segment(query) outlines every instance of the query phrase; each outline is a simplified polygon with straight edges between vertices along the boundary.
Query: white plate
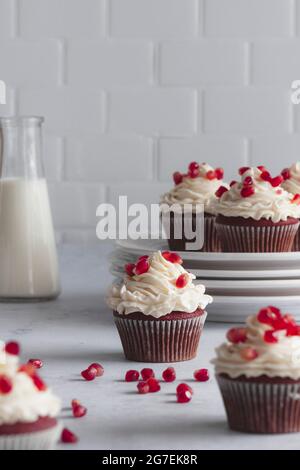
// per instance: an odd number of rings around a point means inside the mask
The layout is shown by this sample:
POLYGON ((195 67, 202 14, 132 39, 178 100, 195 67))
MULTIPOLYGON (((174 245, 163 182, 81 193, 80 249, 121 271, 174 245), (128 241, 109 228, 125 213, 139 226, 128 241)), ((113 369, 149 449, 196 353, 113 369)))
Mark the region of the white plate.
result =
POLYGON ((274 296, 283 295, 281 296, 296 295, 300 295, 300 279, 276 280, 275 279, 271 280, 223 280, 201 279, 196 279, 195 283, 204 284, 208 293, 214 296, 255 296, 259 297, 274 296))

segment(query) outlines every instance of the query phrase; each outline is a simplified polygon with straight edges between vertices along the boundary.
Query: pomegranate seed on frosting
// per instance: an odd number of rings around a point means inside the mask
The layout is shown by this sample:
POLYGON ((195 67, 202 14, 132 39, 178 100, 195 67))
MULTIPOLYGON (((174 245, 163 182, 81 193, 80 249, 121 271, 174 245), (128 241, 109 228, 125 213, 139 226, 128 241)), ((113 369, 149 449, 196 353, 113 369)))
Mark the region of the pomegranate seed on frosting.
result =
POLYGON ((5 351, 9 354, 18 356, 20 352, 20 348, 18 343, 14 341, 13 341, 6 343, 5 347, 5 351))
POLYGON ((147 258, 141 258, 137 263, 135 267, 135 273, 136 275, 140 275, 148 272, 150 266, 149 262, 147 258))
POLYGON ((251 168, 250 167, 246 167, 247 166, 243 167, 240 167, 238 171, 239 171, 239 173, 241 176, 247 171, 251 168))
POLYGON ((131 263, 129 263, 125 265, 125 269, 126 273, 130 276, 133 276, 134 274, 135 264, 131 263))
POLYGON ((179 288, 185 288, 188 283, 188 279, 189 281, 188 275, 186 273, 183 273, 177 278, 176 283, 176 287, 179 288))
POLYGON ((241 342, 245 342, 247 339, 246 328, 231 328, 227 333, 226 338, 227 336, 228 341, 233 342, 231 343, 237 344, 241 342))
POLYGON ((224 186, 220 186, 216 192, 216 194, 215 192, 216 197, 221 198, 223 194, 227 192, 228 190, 229 189, 224 186))
POLYGON ((285 181, 286 180, 287 180, 291 178, 291 173, 289 168, 286 168, 282 170, 281 175, 285 181))
POLYGON ((258 353, 254 348, 248 347, 246 348, 241 350, 240 353, 241 357, 247 361, 251 361, 256 359, 258 357, 258 353))
POLYGON ((300 194, 295 194, 291 200, 291 203, 299 205, 300 203, 300 194))
POLYGON ((3 374, 1 375, 0 376, 0 394, 7 394, 11 392, 13 388, 12 380, 7 376, 3 374))
POLYGON ((246 186, 241 189, 241 195, 244 199, 245 198, 252 196, 254 193, 255 195, 255 191, 254 187, 250 186, 246 186))
POLYGON ((175 185, 176 185, 180 184, 183 180, 183 176, 180 172, 176 172, 173 174, 173 178, 175 185))

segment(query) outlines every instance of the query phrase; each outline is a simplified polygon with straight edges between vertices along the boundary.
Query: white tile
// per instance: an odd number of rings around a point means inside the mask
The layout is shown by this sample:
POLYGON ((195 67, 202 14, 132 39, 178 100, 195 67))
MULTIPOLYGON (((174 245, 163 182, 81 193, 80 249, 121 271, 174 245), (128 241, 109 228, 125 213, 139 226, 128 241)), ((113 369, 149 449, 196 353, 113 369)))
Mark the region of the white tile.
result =
POLYGON ((68 80, 70 84, 80 84, 84 83, 86 86, 99 87, 103 86, 109 88, 117 86, 122 87, 133 86, 142 86, 150 83, 152 71, 152 49, 150 45, 143 41, 133 41, 108 40, 104 41, 74 41, 70 42, 68 52, 68 61, 67 70, 68 80))
POLYGON ((263 164, 269 168, 272 174, 276 175, 285 167, 289 166, 294 162, 300 160, 300 135, 293 135, 277 136, 275 135, 270 138, 264 137, 255 138, 251 141, 250 150, 250 162, 255 165, 263 164))
POLYGON ((161 48, 160 73, 161 77, 161 82, 166 85, 204 85, 211 86, 216 84, 221 85, 231 84, 232 85, 242 85, 244 81, 244 46, 242 42, 223 40, 189 40, 187 41, 174 41, 164 43, 161 48))
POLYGON ((190 139, 161 139, 159 149, 159 176, 161 180, 168 181, 172 185, 172 174, 176 171, 184 172, 187 168, 189 163, 193 161, 206 162, 215 167, 223 167, 225 171, 225 179, 230 180, 236 177, 238 167, 246 165, 245 144, 242 138, 220 137, 217 138, 205 136, 198 136, 190 139))
POLYGON ((195 131, 197 114, 197 96, 195 92, 191 90, 177 89, 157 89, 127 92, 115 92, 110 95, 109 129, 114 132, 122 132, 139 133, 147 135, 190 135, 195 131))
POLYGON ((207 0, 205 6, 205 30, 206 34, 216 36, 266 37, 279 36, 286 36, 290 34, 292 26, 291 17, 292 2, 289 0, 207 0))
POLYGON ((61 180, 63 175, 64 155, 64 150, 63 139, 59 137, 52 135, 46 134, 44 138, 44 164, 46 177, 48 181, 56 181, 61 180))
POLYGON ((20 0, 20 27, 21 35, 25 37, 97 37, 103 33, 104 12, 103 11, 103 0, 20 0))
POLYGON ((205 131, 216 134, 228 133, 245 135, 246 136, 254 134, 264 134, 269 135, 277 132, 282 133, 289 131, 289 119, 290 97, 290 93, 285 93, 280 89, 251 89, 217 90, 210 90, 206 92, 205 99, 205 131))
POLYGON ((178 37, 191 37, 196 33, 197 19, 197 0, 111 0, 111 33, 116 36, 141 37, 161 38, 178 37))
POLYGON ((14 31, 14 15, 13 17, 14 11, 13 4, 12 0, 0 0, 0 39, 10 37, 13 35, 14 31))
POLYGON ((122 137, 100 136, 94 136, 85 138, 75 137, 68 139, 66 147, 67 163, 67 178, 71 180, 76 180, 99 181, 106 182, 110 181, 115 182, 149 180, 152 176, 152 144, 150 139, 139 137, 122 137))
POLYGON ((72 89, 63 87, 55 89, 56 88, 43 89, 35 91, 29 90, 21 91, 20 96, 20 112, 23 114, 35 114, 45 116, 45 126, 50 132, 61 134, 76 132, 102 131, 103 125, 103 95, 101 92, 85 91, 81 89, 72 89))
POLYGON ((153 204, 159 203, 160 196, 170 188, 170 183, 163 183, 151 182, 149 183, 138 183, 134 185, 130 183, 126 183, 115 185, 110 185, 108 189, 108 202, 114 204, 115 208, 119 206, 119 196, 127 196, 128 205, 136 203, 144 204, 149 207, 152 203, 153 204))

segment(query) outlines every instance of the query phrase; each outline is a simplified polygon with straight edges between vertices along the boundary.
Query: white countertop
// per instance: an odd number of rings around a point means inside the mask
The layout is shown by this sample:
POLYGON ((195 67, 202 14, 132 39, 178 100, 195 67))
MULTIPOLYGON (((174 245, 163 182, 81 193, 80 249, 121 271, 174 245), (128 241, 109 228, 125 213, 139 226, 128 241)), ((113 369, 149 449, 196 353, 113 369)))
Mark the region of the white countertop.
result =
MULTIPOLYGON (((63 291, 59 299, 51 302, 30 304, 0 304, 1 340, 17 339, 21 343, 23 360, 33 357, 39 357, 45 362, 41 374, 62 399, 64 408, 62 413, 63 423, 80 437, 77 445, 58 445, 62 449, 199 449, 300 449, 300 434, 276 435, 271 436, 242 434, 228 431, 223 405, 210 363, 215 346, 222 342, 227 325, 206 323, 197 360, 175 364, 178 380, 172 384, 162 383, 160 393, 141 395, 136 394, 136 383, 124 383, 123 378, 126 370, 145 367, 140 363, 131 363, 124 359, 120 342, 109 309, 105 306, 104 293, 111 280, 108 270, 107 255, 112 246, 99 243, 98 247, 64 246, 60 251, 61 270, 63 291), (187 404, 177 404, 174 392, 178 381, 186 381, 195 389, 192 401, 187 404), (92 362, 101 362, 105 369, 104 376, 90 383, 81 379, 80 372, 92 362), (88 415, 79 419, 72 418, 69 405, 72 398, 78 398, 88 409, 88 415), (196 383, 193 379, 193 370, 207 366, 211 371, 211 380, 206 383, 196 383)), ((166 364, 153 364, 153 368, 159 377, 166 364)))

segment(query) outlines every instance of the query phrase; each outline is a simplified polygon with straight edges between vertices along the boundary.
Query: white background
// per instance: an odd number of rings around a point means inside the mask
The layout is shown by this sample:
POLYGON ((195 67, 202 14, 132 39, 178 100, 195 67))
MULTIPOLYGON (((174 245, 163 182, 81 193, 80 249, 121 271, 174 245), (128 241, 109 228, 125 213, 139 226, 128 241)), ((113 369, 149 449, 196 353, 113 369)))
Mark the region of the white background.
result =
POLYGON ((162 192, 171 186, 171 175, 174 170, 184 170, 190 160, 198 160, 224 166, 228 180, 235 175, 237 167, 247 163, 265 163, 276 173, 284 166, 299 158, 300 140, 300 106, 292 105, 290 99, 290 83, 300 77, 300 0, 0 0, 0 78, 9 85, 8 104, 0 109, 1 114, 40 114, 46 116, 46 165, 56 229, 63 240, 95 239, 95 208, 101 201, 116 201, 119 194, 128 194, 131 201, 156 202, 162 192))

